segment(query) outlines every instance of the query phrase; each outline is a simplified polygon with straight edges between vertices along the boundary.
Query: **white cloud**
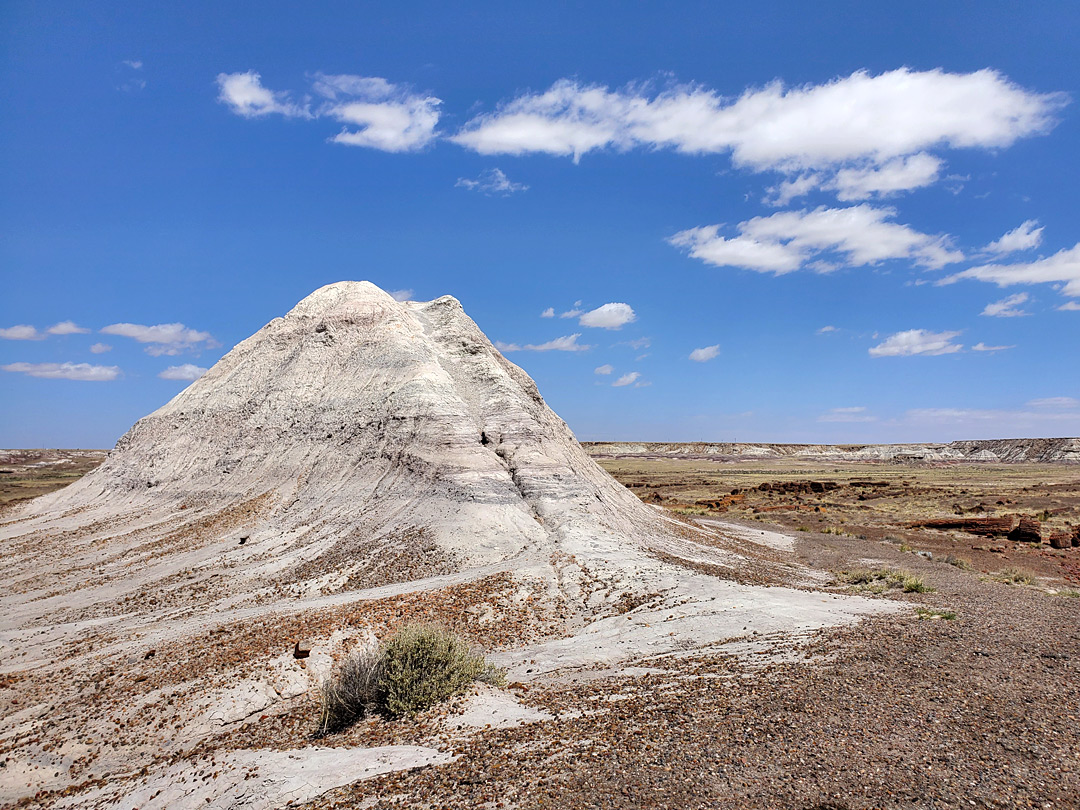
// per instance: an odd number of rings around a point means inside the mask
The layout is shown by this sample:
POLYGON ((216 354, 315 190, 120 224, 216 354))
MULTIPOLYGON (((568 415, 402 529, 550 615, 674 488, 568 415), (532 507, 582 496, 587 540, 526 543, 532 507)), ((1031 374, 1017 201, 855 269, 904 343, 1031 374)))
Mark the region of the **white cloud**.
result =
POLYGON ((543 318, 552 318, 555 316, 554 307, 549 307, 541 312, 540 317, 543 318))
POLYGON ((99 354, 111 351, 112 347, 113 346, 100 342, 90 345, 90 351, 95 354, 99 354))
POLYGON ((720 349, 719 344, 694 349, 689 355, 689 359, 696 362, 706 362, 718 356, 720 349))
POLYGON ((836 190, 838 199, 845 201, 868 199, 873 196, 882 197, 931 185, 937 180, 943 163, 939 158, 925 153, 919 153, 909 156, 896 158, 883 164, 841 169, 837 172, 834 180, 828 187, 836 190))
POLYGON ((820 335, 834 332, 838 331, 837 327, 830 325, 826 325, 816 330, 816 334, 820 335))
POLYGON ((242 73, 220 73, 216 78, 219 90, 218 100, 229 107, 236 114, 248 118, 274 114, 278 114, 288 117, 312 117, 306 106, 291 101, 287 93, 271 91, 262 85, 260 74, 253 70, 242 73))
POLYGON ((624 387, 635 383, 640 377, 640 373, 635 371, 636 372, 631 372, 620 377, 612 383, 612 387, 624 387))
POLYGON ((1008 350, 1016 347, 1014 345, 1004 345, 994 346, 988 345, 983 342, 979 342, 971 347, 972 351, 983 352, 994 352, 1008 350))
POLYGON ((528 93, 501 104, 494 112, 474 117, 450 140, 482 154, 522 154, 538 152, 571 157, 576 161, 589 152, 602 149, 669 148, 689 154, 730 153, 736 166, 802 175, 795 185, 774 190, 777 200, 796 197, 814 186, 804 171, 852 168, 856 173, 834 184, 851 199, 917 187, 936 179, 941 162, 925 152, 932 148, 1002 148, 1021 138, 1044 133, 1055 125, 1055 114, 1069 99, 1062 93, 1040 94, 1027 91, 990 69, 965 74, 899 69, 873 76, 863 70, 824 84, 785 87, 779 80, 761 88, 750 88, 734 101, 698 85, 676 85, 656 94, 634 85, 617 91, 563 79, 543 93, 528 93))
POLYGON ((651 347, 651 339, 647 337, 642 337, 636 339, 620 342, 614 345, 625 345, 633 349, 638 350, 651 347))
POLYGON ((604 364, 594 369, 594 373, 598 375, 609 375, 613 373, 614 369, 612 365, 608 364, 604 364))
POLYGON ((213 348, 219 346, 209 333, 188 328, 183 323, 162 324, 151 326, 128 323, 118 323, 106 326, 99 331, 103 334, 117 335, 131 338, 141 343, 151 344, 146 349, 147 353, 155 356, 179 354, 186 350, 198 348, 213 348))
POLYGON ((511 181, 505 173, 498 168, 481 173, 476 180, 461 177, 456 180, 455 187, 460 187, 490 195, 496 195, 507 196, 516 192, 528 190, 528 185, 511 181))
POLYGON ((401 289, 399 290, 389 291, 389 295, 396 301, 401 302, 411 300, 414 294, 414 289, 401 289))
POLYGON ((505 343, 497 340, 494 345, 500 352, 531 351, 543 352, 548 351, 586 351, 592 349, 593 345, 580 344, 576 341, 582 336, 579 332, 571 335, 559 337, 541 344, 527 344, 523 346, 515 343, 505 343))
POLYGON ((1080 302, 1076 301, 1069 301, 1056 308, 1060 311, 1080 311, 1080 302))
POLYGON ((159 378, 167 380, 192 381, 196 380, 203 376, 209 369, 200 367, 190 363, 186 363, 178 366, 170 366, 158 374, 159 378))
POLYGON ((1003 255, 1035 248, 1041 245, 1043 228, 1038 226, 1038 220, 1027 220, 1016 228, 1006 233, 1001 237, 985 246, 984 251, 991 253, 1003 255))
POLYGON ((877 417, 868 414, 865 407, 859 406, 857 407, 844 407, 831 409, 818 417, 818 422, 846 423, 863 423, 877 421, 877 417))
POLYGON ((615 330, 620 329, 623 325, 636 321, 636 316, 632 308, 624 303, 607 303, 588 312, 580 314, 579 322, 580 326, 615 330))
POLYGON ((39 332, 34 326, 30 325, 21 324, 6 328, 0 328, 0 339, 13 340, 41 340, 45 338, 45 335, 39 332))
POLYGON ((137 70, 141 70, 143 67, 143 62, 140 60, 122 60, 122 63, 132 69, 137 70))
POLYGON ((893 356, 913 356, 917 355, 932 356, 955 353, 963 349, 962 345, 951 342, 961 332, 943 332, 937 333, 921 329, 913 329, 893 334, 880 344, 869 349, 869 354, 874 357, 893 356))
POLYGON ((777 186, 772 186, 767 189, 768 194, 764 200, 766 204, 776 207, 784 207, 793 200, 804 196, 822 185, 823 179, 819 173, 798 174, 794 179, 781 181, 777 186))
POLYGON ((583 314, 583 310, 579 309, 580 301, 575 307, 560 314, 559 317, 563 319, 576 318, 583 314))
POLYGON ((1030 313, 1022 309, 1021 305, 1028 301, 1029 297, 1028 293, 1018 293, 987 305, 981 313, 982 316, 1001 317, 1017 317, 1029 315, 1030 313))
POLYGON ((0 367, 3 371, 23 373, 35 377, 51 379, 63 379, 81 381, 110 381, 116 379, 120 374, 120 367, 92 365, 85 363, 35 363, 17 362, 0 367))
POLYGON ((1004 264, 990 264, 971 268, 942 279, 938 284, 950 284, 962 279, 974 279, 997 284, 1000 287, 1046 283, 1063 283, 1060 292, 1069 297, 1080 297, 1080 242, 1073 247, 1061 250, 1051 256, 1024 263, 1004 264))
POLYGON ((1029 407, 1054 409, 1061 410, 1067 410, 1080 408, 1080 400, 1071 397, 1063 396, 1053 397, 1035 399, 1026 403, 1029 407))
POLYGON ((924 267, 935 268, 964 259, 961 253, 950 248, 946 237, 929 235, 887 220, 895 216, 894 209, 860 205, 844 208, 820 207, 812 211, 784 211, 765 217, 757 217, 737 224, 738 235, 730 238, 719 235, 720 225, 698 227, 682 231, 669 238, 669 243, 687 250, 690 256, 717 266, 730 266, 782 275, 810 265, 813 260, 826 253, 835 255, 850 266, 872 265, 890 259, 908 259, 924 267))
POLYGON ((54 335, 87 334, 92 330, 80 327, 71 320, 60 322, 50 327, 46 330, 47 334, 54 335))
POLYGON ((313 107, 311 98, 306 96, 302 103, 293 101, 289 93, 269 90, 262 85, 260 73, 253 71, 218 75, 219 100, 237 114, 249 118, 275 114, 298 118, 330 118, 343 123, 343 129, 329 140, 336 143, 373 148, 390 152, 416 151, 436 138, 435 127, 438 123, 440 99, 415 93, 403 85, 396 85, 381 78, 343 74, 339 75, 315 74, 311 90, 324 100, 313 107))

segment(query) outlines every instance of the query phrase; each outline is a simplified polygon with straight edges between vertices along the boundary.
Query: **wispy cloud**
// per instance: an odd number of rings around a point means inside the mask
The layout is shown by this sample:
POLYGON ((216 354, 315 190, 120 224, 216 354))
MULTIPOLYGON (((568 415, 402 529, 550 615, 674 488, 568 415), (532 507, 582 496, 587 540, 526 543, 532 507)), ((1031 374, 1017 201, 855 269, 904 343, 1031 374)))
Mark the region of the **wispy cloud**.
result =
POLYGON ((962 350, 963 346, 952 342, 954 338, 960 335, 960 331, 950 332, 934 332, 922 329, 913 329, 893 334, 880 344, 869 349, 870 357, 899 356, 934 356, 954 353, 962 350))
POLYGON ((1002 255, 1009 254, 1038 247, 1041 243, 1044 228, 1038 226, 1038 220, 1027 220, 1016 228, 1006 233, 997 240, 990 243, 983 248, 985 252, 1002 255))
POLYGON ((395 300, 401 302, 411 300, 414 294, 414 289, 400 289, 391 291, 388 294, 395 300))
POLYGON ((1030 313, 1022 309, 1022 305, 1028 301, 1029 297, 1028 293, 1019 293, 1007 297, 996 302, 988 304, 980 314, 984 316, 999 317, 1019 317, 1029 315, 1030 313))
POLYGON ((455 187, 461 187, 473 191, 477 191, 490 196, 496 195, 503 196, 508 196, 514 193, 528 190, 529 186, 523 183, 511 181, 505 173, 497 168, 483 172, 475 179, 459 177, 455 183, 455 187))
MULTIPOLYGON (((785 211, 766 217, 757 217, 737 224, 737 235, 726 237, 720 234, 720 225, 698 227, 678 232, 667 240, 673 245, 687 250, 690 256, 716 266, 736 267, 780 276, 812 265, 813 260, 831 256, 848 266, 866 266, 892 259, 908 259, 923 267, 936 268, 962 260, 964 254, 951 248, 948 237, 925 234, 908 226, 888 221, 896 215, 895 210, 862 204, 846 208, 818 208, 812 211, 785 211)), ((833 265, 817 269, 831 269, 833 265)))
POLYGON ((614 367, 609 364, 605 364, 595 368, 594 373, 598 375, 610 375, 614 372, 614 367))
POLYGON ((1015 345, 999 345, 995 346, 986 344, 983 342, 979 342, 971 347, 972 351, 981 352, 995 352, 1007 350, 1015 348, 1015 345))
POLYGON ((118 366, 103 366, 84 363, 37 363, 15 362, 0 367, 3 371, 21 373, 34 377, 50 379, 62 379, 80 381, 110 381, 118 378, 121 372, 118 366))
POLYGON ((612 387, 624 387, 636 383, 641 376, 639 372, 635 371, 626 374, 620 377, 612 383, 612 387))
POLYGON ((504 353, 520 351, 534 351, 538 352, 553 351, 565 351, 572 352, 591 350, 595 346, 577 343, 582 334, 576 333, 570 335, 559 337, 541 344, 531 344, 521 345, 514 343, 505 343, 497 340, 494 344, 499 351, 504 353))
POLYGON ((392 83, 382 78, 343 74, 314 74, 310 93, 298 101, 288 92, 271 90, 263 86, 260 74, 253 70, 242 73, 218 74, 219 100, 236 114, 249 118, 279 115, 289 118, 315 119, 328 118, 340 122, 344 128, 329 139, 334 143, 372 148, 389 152, 406 152, 421 149, 435 139, 441 100, 432 96, 416 93, 406 86, 392 83))
POLYGON ((709 346, 695 349, 688 355, 690 360, 701 363, 706 362, 716 357, 720 352, 720 346, 717 344, 709 346))
POLYGON ((112 346, 101 342, 97 342, 99 343, 95 343, 89 347, 91 352, 95 354, 100 354, 105 353, 112 350, 112 346))
POLYGON ((843 423, 864 423, 877 421, 878 418, 868 413, 866 408, 861 406, 847 407, 834 408, 819 416, 817 422, 843 423))
POLYGON ((1066 296, 1072 298, 1080 298, 1080 242, 1071 248, 1061 250, 1051 256, 1028 262, 1008 264, 991 264, 974 267, 944 278, 937 284, 949 284, 965 279, 973 279, 996 284, 1001 287, 1047 283, 1062 283, 1061 292, 1066 296))
POLYGON ((176 355, 188 350, 200 348, 214 348, 220 345, 212 337, 209 333, 188 328, 183 323, 160 324, 151 326, 129 323, 117 323, 106 326, 99 331, 103 334, 116 335, 131 338, 141 343, 148 344, 146 352, 154 356, 169 355, 176 355))
POLYGON ((826 325, 816 330, 816 334, 821 335, 830 333, 838 331, 837 327, 830 325, 826 325))
POLYGON ((553 307, 549 307, 541 312, 540 317, 543 318, 552 318, 556 315, 553 307))
POLYGON ((1080 400, 1072 397, 1062 396, 1034 399, 1026 403, 1028 407, 1062 410, 1070 410, 1080 408, 1080 400))
POLYGON ((158 374, 159 378, 167 380, 186 381, 193 381, 199 379, 209 370, 190 363, 180 365, 170 366, 158 374))

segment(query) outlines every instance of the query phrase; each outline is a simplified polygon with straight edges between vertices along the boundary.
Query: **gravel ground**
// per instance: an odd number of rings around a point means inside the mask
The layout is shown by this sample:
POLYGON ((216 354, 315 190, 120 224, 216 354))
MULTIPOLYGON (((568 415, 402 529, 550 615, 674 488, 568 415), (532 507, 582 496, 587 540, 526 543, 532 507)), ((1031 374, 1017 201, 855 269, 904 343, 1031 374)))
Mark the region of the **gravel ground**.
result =
POLYGON ((758 661, 722 656, 649 660, 648 666, 663 672, 548 684, 529 690, 521 700, 557 715, 555 720, 508 729, 489 729, 459 744, 457 760, 449 765, 384 776, 328 793, 305 807, 808 808, 1080 808, 1080 600, 1033 587, 1005 585, 871 541, 812 535, 799 538, 802 560, 832 567, 850 567, 853 560, 873 558, 920 575, 936 593, 884 595, 935 611, 956 613, 955 620, 921 618, 914 612, 814 634, 798 650, 763 650, 758 661))

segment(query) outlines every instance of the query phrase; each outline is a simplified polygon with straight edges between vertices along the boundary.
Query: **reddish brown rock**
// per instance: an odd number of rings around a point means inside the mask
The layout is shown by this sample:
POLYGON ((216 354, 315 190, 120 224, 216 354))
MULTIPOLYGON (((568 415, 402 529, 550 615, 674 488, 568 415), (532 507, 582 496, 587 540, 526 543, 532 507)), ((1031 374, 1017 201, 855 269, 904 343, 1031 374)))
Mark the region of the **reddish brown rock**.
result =
POLYGON ((1040 531, 1040 523, 1037 519, 1031 518, 1020 518, 1018 525, 1008 533, 1008 539, 1015 542, 1034 543, 1041 543, 1042 539, 1040 531))
POLYGON ((927 528, 941 530, 956 530, 983 536, 1001 536, 1008 535, 1013 531, 1016 521, 1014 517, 989 517, 987 518, 956 518, 936 519, 920 521, 911 525, 915 528, 927 528))
POLYGON ((1052 534, 1049 540, 1051 547, 1055 549, 1065 549, 1071 547, 1071 538, 1069 534, 1064 532, 1059 532, 1052 534))

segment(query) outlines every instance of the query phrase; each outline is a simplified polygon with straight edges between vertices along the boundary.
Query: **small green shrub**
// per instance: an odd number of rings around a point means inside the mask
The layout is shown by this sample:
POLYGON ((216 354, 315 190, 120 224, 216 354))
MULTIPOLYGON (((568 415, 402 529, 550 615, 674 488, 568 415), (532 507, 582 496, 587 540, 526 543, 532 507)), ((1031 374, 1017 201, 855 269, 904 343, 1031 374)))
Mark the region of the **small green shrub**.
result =
POLYGON ((347 658, 319 688, 319 724, 315 734, 319 737, 341 731, 367 716, 377 713, 393 718, 410 717, 467 689, 472 682, 479 680, 498 686, 505 686, 505 672, 487 663, 483 656, 472 652, 465 641, 452 632, 436 626, 414 624, 402 626, 385 642, 365 648, 347 658))
POLYGON ((967 571, 972 570, 972 566, 970 562, 962 558, 957 557, 951 554, 950 554, 943 558, 945 562, 961 570, 967 571))
POLYGON ((915 613, 922 619, 937 619, 954 620, 958 617, 955 612, 944 610, 935 610, 924 608, 917 608, 915 613))
POLYGON ((1007 584, 1030 585, 1035 585, 1037 581, 1034 575, 1024 571, 1014 568, 1007 568, 992 576, 996 580, 1007 584))
POLYGON ((435 704, 462 692, 485 673, 486 666, 483 656, 472 653, 466 643, 458 636, 442 628, 426 625, 406 625, 398 630, 383 646, 382 674, 377 698, 380 711, 391 717, 411 717, 435 704))
POLYGON ((1073 598, 1080 598, 1080 591, 1075 590, 1071 589, 1063 589, 1055 591, 1054 595, 1059 596, 1073 598))
POLYGON ((905 592, 912 593, 926 593, 935 591, 932 587, 926 585, 921 578, 911 575, 904 575, 901 581, 901 586, 905 592))

